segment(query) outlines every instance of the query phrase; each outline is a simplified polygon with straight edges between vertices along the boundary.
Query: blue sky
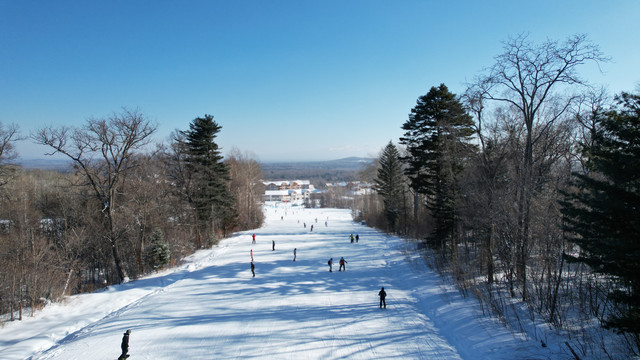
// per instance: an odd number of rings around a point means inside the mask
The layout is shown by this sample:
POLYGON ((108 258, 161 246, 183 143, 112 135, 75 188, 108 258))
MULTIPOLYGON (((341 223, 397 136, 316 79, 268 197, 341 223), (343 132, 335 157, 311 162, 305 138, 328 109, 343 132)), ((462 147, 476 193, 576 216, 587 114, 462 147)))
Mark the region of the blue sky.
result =
MULTIPOLYGON (((156 140, 163 141, 175 129, 185 130, 194 118, 211 113, 222 127, 217 140, 224 153, 234 148, 253 153, 260 161, 327 160, 350 156, 375 156, 391 140, 395 142, 402 134, 401 128, 417 98, 442 82, 457 94, 502 52, 502 42, 525 31, 536 42, 547 39, 562 40, 575 33, 584 33, 613 61, 601 65, 602 73, 594 65, 583 66, 582 75, 593 84, 607 86, 611 93, 636 90, 640 79, 640 20, 640 1, 410 1, 279 1, 275 0, 193 1, 0 1, 0 123, 18 123, 23 136, 43 126, 80 126, 89 118, 101 118, 125 108, 138 109, 159 125, 156 140)), ((17 148, 22 158, 42 157, 45 149, 23 140, 17 148)))

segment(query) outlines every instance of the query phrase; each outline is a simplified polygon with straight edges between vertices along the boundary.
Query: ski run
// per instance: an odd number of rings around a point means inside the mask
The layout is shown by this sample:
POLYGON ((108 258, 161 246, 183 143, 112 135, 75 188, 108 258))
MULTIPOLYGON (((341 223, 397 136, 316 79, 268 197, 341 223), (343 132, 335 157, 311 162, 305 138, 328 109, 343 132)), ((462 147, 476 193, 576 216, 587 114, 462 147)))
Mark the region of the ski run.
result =
POLYGON ((543 348, 539 342, 508 330, 497 321, 483 315, 476 300, 462 297, 458 291, 426 266, 408 242, 354 222, 348 209, 305 209, 301 207, 272 204, 265 206, 266 221, 263 228, 237 233, 210 249, 198 251, 178 266, 147 277, 91 293, 68 297, 63 303, 52 304, 21 321, 7 322, 0 330, 0 354, 2 359, 118 359, 123 333, 130 328, 129 359, 506 359, 537 359, 568 358, 567 354, 551 345, 543 348), (378 292, 385 287, 387 308, 380 308, 378 292), (338 271, 340 257, 346 260, 346 271, 338 271), (255 278, 249 266, 254 255, 255 278), (358 242, 351 242, 350 234, 359 236, 358 242), (327 262, 331 257, 334 263, 331 273, 327 262), (252 244, 252 234, 256 234, 256 243, 252 244))

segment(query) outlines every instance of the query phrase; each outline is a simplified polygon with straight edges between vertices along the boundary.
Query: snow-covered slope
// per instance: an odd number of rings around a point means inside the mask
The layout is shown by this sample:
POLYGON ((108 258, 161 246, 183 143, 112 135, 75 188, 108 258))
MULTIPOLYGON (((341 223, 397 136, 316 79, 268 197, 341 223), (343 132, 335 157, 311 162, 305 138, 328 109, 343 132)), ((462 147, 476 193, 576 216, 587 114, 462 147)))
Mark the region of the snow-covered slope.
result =
POLYGON ((349 210, 266 207, 267 221, 263 228, 237 234, 212 249, 198 251, 181 266, 149 277, 94 293, 71 297, 62 304, 52 304, 32 318, 7 324, 0 331, 0 346, 3 359, 116 359, 120 353, 120 343, 124 330, 131 329, 129 359, 362 359, 542 359, 554 357, 548 349, 513 335, 496 322, 476 316, 478 310, 474 301, 461 298, 455 289, 442 283, 399 238, 389 236, 352 221, 349 210), (378 307, 378 292, 383 285, 388 293, 386 310, 378 307), (337 271, 340 256, 347 260, 346 272, 337 271), (256 277, 249 269, 253 249, 256 277), (348 236, 352 233, 360 237, 359 243, 351 243, 348 236), (327 261, 332 257, 335 263, 333 272, 329 272, 327 261), (251 233, 256 233, 256 244, 252 244, 251 233), (297 260, 293 261, 293 248, 297 249, 297 260))

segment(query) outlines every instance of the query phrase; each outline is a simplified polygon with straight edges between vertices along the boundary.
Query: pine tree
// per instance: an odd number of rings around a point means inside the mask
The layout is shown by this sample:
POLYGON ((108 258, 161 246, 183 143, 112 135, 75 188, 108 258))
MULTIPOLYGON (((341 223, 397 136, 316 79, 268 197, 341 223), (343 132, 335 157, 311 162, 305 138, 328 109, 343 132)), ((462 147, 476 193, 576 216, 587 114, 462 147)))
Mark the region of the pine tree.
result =
POLYGON ((384 213, 391 231, 395 233, 397 221, 401 214, 404 206, 404 195, 403 172, 402 163, 400 159, 400 154, 393 143, 389 142, 379 159, 379 167, 377 173, 377 177, 375 180, 375 190, 383 197, 384 209, 384 213))
POLYGON ((427 195, 427 206, 430 210, 435 220, 435 228, 431 235, 432 245, 437 246, 455 237, 456 219, 456 199, 458 191, 457 178, 462 169, 462 163, 467 153, 472 147, 469 143, 471 137, 474 132, 472 119, 457 98, 443 83, 439 87, 432 87, 428 93, 418 99, 417 104, 411 111, 408 121, 403 124, 402 129, 406 131, 401 139, 401 144, 406 145, 409 156, 402 158, 408 165, 405 173, 410 180, 411 186, 416 192, 427 195))
POLYGON ((607 276, 618 283, 610 297, 619 307, 619 312, 612 314, 605 325, 625 332, 640 333, 640 273, 638 269, 640 260, 640 96, 623 93, 617 100, 622 110, 614 109, 603 114, 596 114, 598 127, 594 130, 592 144, 584 149, 585 155, 589 157, 589 168, 587 173, 576 174, 578 191, 568 195, 568 199, 564 203, 565 229, 572 242, 579 245, 580 251, 574 256, 568 256, 568 260, 582 262, 588 264, 592 271, 607 276))
MULTIPOLYGON (((189 131, 180 131, 184 138, 183 142, 180 144, 185 154, 186 166, 190 184, 188 193, 189 201, 193 204, 196 214, 198 228, 208 229, 210 236, 215 236, 216 224, 222 229, 228 222, 233 222, 236 216, 233 197, 228 187, 229 177, 229 170, 223 159, 215 139, 222 127, 216 123, 210 114, 194 119, 190 125, 189 131)), ((201 247, 201 239, 199 243, 201 247)))
POLYGON ((147 247, 146 252, 146 264, 156 271, 163 268, 169 264, 170 258, 170 252, 169 245, 165 242, 164 237, 164 233, 159 228, 155 228, 152 233, 151 238, 151 244, 147 247))

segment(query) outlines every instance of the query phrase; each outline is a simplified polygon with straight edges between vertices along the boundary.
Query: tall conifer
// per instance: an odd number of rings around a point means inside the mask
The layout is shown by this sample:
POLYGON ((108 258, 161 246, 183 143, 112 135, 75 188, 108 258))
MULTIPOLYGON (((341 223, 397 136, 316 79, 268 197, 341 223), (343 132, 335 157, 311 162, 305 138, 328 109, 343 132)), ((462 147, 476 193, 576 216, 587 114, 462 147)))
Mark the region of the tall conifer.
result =
POLYGON ((437 246, 455 237, 456 219, 456 199, 458 191, 457 178, 462 169, 462 163, 467 151, 471 148, 469 141, 474 132, 472 119, 456 96, 442 83, 439 87, 432 87, 428 93, 418 99, 417 104, 411 111, 408 121, 403 124, 404 136, 400 138, 402 144, 407 146, 409 156, 403 158, 408 166, 405 172, 409 178, 413 189, 419 193, 427 195, 427 206, 430 210, 435 220, 435 227, 432 234, 433 245, 437 246))
POLYGON ((189 193, 190 201, 195 208, 198 228, 207 229, 213 237, 217 227, 223 227, 226 222, 233 221, 235 214, 233 207, 234 202, 233 197, 228 187, 229 175, 229 168, 223 161, 223 157, 215 140, 222 127, 215 122, 212 115, 204 115, 193 120, 187 131, 180 131, 184 138, 182 145, 185 154, 186 168, 190 176, 191 184, 189 193))
POLYGON ((564 203, 565 229, 571 241, 579 246, 579 252, 567 257, 571 261, 578 261, 588 264, 593 271, 611 278, 619 284, 609 296, 619 305, 619 312, 611 315, 606 325, 625 332, 640 333, 640 273, 638 269, 640 262, 640 96, 623 93, 618 99, 622 109, 595 115, 598 126, 594 131, 591 146, 585 148, 585 155, 589 157, 589 168, 587 173, 576 174, 578 190, 571 194, 564 203))
POLYGON ((379 167, 377 173, 377 177, 375 180, 375 189, 383 198, 384 208, 384 212, 386 219, 391 231, 395 233, 397 221, 403 209, 404 197, 403 170, 399 152, 393 143, 390 141, 383 151, 379 161, 379 167))

